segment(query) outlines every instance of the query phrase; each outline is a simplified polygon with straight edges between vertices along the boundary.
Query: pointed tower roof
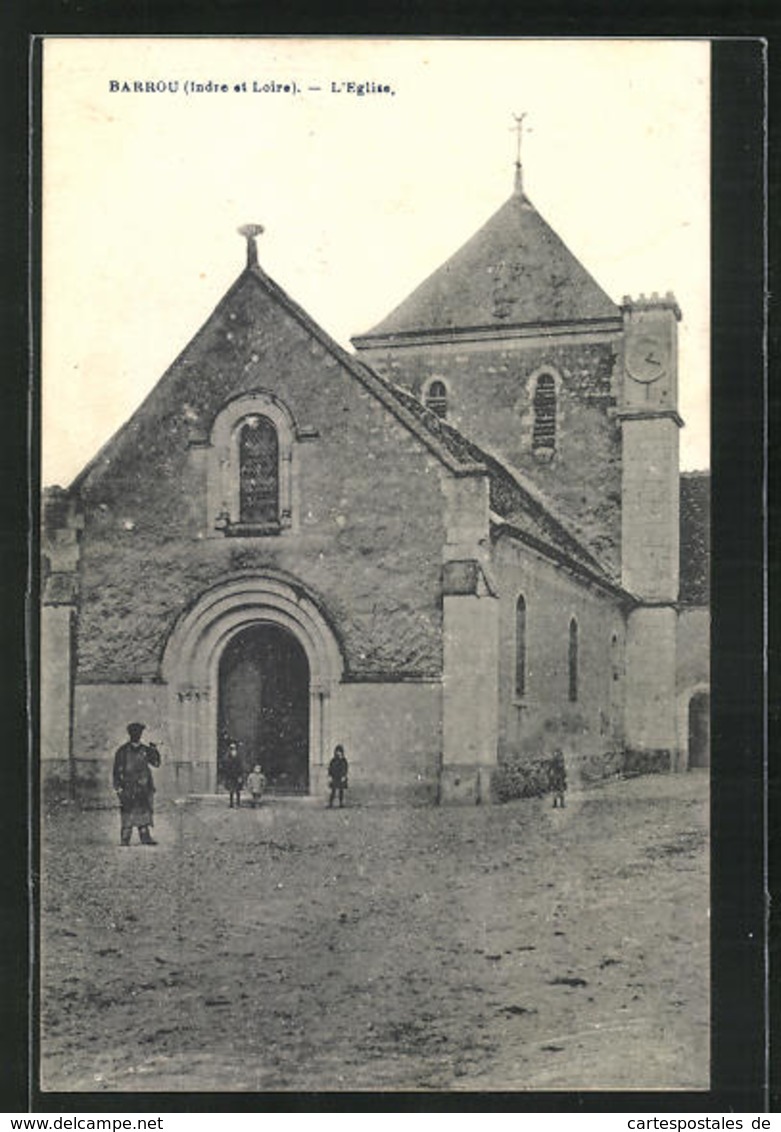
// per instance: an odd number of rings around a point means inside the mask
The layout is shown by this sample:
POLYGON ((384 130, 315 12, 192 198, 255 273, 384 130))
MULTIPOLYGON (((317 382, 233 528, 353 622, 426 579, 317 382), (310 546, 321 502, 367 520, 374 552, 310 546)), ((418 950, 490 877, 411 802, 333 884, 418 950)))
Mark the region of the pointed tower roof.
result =
POLYGON ((373 345, 375 339, 424 335, 443 331, 453 333, 483 329, 494 331, 511 326, 620 320, 620 310, 565 245, 524 194, 519 185, 514 193, 473 237, 371 331, 352 339, 356 347, 373 345))

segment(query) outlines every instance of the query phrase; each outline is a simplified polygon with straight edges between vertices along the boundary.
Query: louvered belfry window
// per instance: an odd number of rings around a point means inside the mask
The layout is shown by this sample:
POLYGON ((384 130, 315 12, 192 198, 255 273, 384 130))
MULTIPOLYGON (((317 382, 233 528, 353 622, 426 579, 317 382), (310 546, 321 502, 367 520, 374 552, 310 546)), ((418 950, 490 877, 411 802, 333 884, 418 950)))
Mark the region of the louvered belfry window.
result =
POLYGON ((241 428, 239 441, 240 493, 240 522, 262 525, 276 524, 279 520, 279 445, 276 429, 270 420, 263 416, 250 417, 241 428))
POLYGON ((556 424, 556 394, 554 378, 548 374, 542 374, 537 380, 534 397, 534 419, 532 443, 533 449, 551 449, 555 448, 556 424))
POLYGON ((430 385, 427 391, 426 398, 426 407, 431 411, 441 418, 446 418, 447 414, 447 390, 443 382, 435 380, 430 385))

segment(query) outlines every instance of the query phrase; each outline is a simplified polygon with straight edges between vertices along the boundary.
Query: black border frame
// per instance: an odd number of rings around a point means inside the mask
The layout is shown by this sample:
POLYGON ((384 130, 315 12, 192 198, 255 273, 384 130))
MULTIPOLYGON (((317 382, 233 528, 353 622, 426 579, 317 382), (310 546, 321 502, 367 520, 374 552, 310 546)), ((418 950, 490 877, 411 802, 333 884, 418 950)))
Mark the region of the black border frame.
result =
MULTIPOLYGON (((109 35, 341 34, 616 37, 616 14, 605 11, 578 14, 557 4, 544 13, 502 5, 487 14, 462 6, 398 7, 391 18, 353 12, 331 13, 302 1, 281 15, 269 8, 258 14, 250 0, 164 0, 111 10, 108 0, 38 0, 25 10, 21 2, 4 16, 8 27, 0 48, 5 95, 0 107, 0 139, 8 213, 3 229, 2 314, 6 380, 0 472, 0 565, 2 569, 4 669, 4 749, 0 772, 4 851, 0 882, 0 973, 3 986, 0 1109, 11 1112, 436 1112, 773 1112, 779 1100, 779 1078, 769 1079, 767 983, 767 804, 778 796, 778 773, 774 772, 767 792, 764 737, 766 712, 764 573, 766 528, 764 515, 766 402, 764 329, 766 216, 766 45, 760 37, 776 28, 743 7, 734 15, 688 17, 680 8, 622 16, 621 36, 684 37, 740 36, 713 40, 712 217, 713 245, 713 770, 713 1019, 712 1086, 708 1092, 197 1094, 57 1094, 28 1089, 28 1073, 36 1070, 29 1049, 29 944, 33 938, 28 897, 36 876, 26 758, 28 743, 25 642, 28 553, 32 562, 36 541, 28 499, 37 499, 37 401, 28 384, 28 355, 37 355, 40 176, 40 98, 29 104, 29 82, 37 65, 31 37, 44 34, 109 35), (22 218, 28 215, 28 188, 34 200, 29 235, 22 218), (28 138, 34 150, 28 187, 28 138)), ((770 188, 778 188, 778 168, 770 167, 770 188)), ((29 641, 35 642, 33 610, 29 641)))

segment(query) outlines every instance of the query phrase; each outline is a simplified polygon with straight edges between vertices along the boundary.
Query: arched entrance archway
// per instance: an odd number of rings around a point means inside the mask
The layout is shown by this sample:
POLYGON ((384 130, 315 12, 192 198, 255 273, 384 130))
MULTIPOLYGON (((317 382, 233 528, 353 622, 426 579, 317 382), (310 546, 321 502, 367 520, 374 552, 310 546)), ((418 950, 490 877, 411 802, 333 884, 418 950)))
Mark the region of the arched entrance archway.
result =
POLYGON ((689 768, 710 766, 710 697, 708 691, 700 691, 691 696, 688 708, 688 764, 689 768))
POLYGON ((218 743, 218 758, 223 759, 229 741, 236 741, 245 773, 257 763, 261 765, 270 789, 281 792, 306 793, 309 787, 309 666, 305 650, 290 631, 278 625, 260 622, 246 627, 234 635, 225 647, 219 660, 218 743))
POLYGON ((232 642, 252 639, 241 635, 259 626, 276 627, 289 635, 276 641, 294 639, 295 645, 284 645, 290 656, 304 654, 308 671, 307 741, 309 785, 324 776, 329 750, 333 744, 331 718, 332 693, 342 679, 343 663, 337 641, 321 610, 303 586, 286 577, 269 572, 262 575, 247 574, 219 584, 206 591, 178 621, 167 642, 162 665, 163 678, 169 689, 170 742, 178 780, 183 782, 189 773, 190 790, 212 793, 216 790, 220 700, 220 668, 223 657, 242 647, 232 642))

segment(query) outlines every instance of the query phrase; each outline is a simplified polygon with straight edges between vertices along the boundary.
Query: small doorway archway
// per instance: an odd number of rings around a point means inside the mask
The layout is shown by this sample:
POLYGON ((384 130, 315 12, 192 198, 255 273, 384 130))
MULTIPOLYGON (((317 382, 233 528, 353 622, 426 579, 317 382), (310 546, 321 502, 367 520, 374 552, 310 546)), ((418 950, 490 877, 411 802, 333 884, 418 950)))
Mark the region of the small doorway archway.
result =
POLYGON ((258 622, 243 629, 232 637, 224 649, 219 664, 218 759, 222 761, 229 742, 236 741, 244 771, 248 772, 257 762, 261 765, 270 788, 279 792, 306 793, 309 787, 309 665, 305 651, 294 635, 282 626, 258 622))
POLYGON ((705 767, 710 766, 710 696, 708 691, 700 691, 691 696, 688 708, 688 768, 705 767))

